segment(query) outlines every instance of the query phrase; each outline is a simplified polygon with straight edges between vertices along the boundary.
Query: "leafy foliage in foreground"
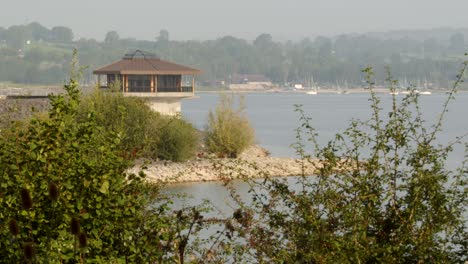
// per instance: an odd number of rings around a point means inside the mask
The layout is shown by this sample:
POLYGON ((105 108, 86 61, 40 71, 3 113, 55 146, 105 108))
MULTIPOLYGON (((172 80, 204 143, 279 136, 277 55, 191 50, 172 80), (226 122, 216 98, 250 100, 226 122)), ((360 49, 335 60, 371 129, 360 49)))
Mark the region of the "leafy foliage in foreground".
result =
MULTIPOLYGON (((392 108, 387 117, 383 116, 380 100, 373 91, 371 78, 369 77, 371 91, 372 117, 369 121, 353 121, 351 125, 343 134, 339 134, 324 147, 319 147, 315 139, 316 133, 310 124, 311 120, 298 108, 301 118, 302 126, 297 129, 297 151, 306 162, 313 158, 304 152, 304 141, 307 140, 315 146, 315 157, 323 162, 315 177, 299 177, 295 179, 268 179, 262 182, 254 181, 250 190, 253 197, 253 205, 248 201, 237 199, 241 206, 234 216, 236 220, 230 228, 232 234, 239 234, 237 239, 250 246, 241 248, 240 254, 260 263, 464 263, 467 259, 466 255, 468 238, 466 213, 468 193, 466 160, 458 170, 450 171, 446 166, 447 158, 455 143, 461 143, 460 139, 447 146, 440 146, 436 140, 449 102, 453 98, 455 87, 450 93, 439 120, 429 129, 421 117, 418 95, 413 92, 402 100, 397 100, 394 95, 392 108)), ((461 81, 467 64, 465 64, 454 87, 461 81)), ((371 77, 373 71, 369 68, 364 71, 371 77)), ((391 86, 396 83, 389 78, 391 86)))
POLYGON ((101 125, 97 120, 95 112, 91 109, 76 123, 80 101, 80 96, 75 75, 65 87, 67 95, 52 96, 50 100, 52 106, 47 118, 33 118, 20 125, 1 131, 0 144, 0 226, 0 263, 147 263, 183 259, 188 251, 186 231, 187 226, 200 226, 203 218, 197 209, 181 210, 176 214, 185 217, 178 217, 168 209, 169 200, 160 195, 157 187, 144 182, 144 175, 130 175, 125 172, 130 163, 121 153, 121 136, 101 125))
POLYGON ((2 226, 0 236, 0 254, 5 261, 20 262, 25 260, 42 263, 46 261, 53 262, 85 259, 110 259, 114 257, 138 253, 138 232, 132 232, 131 236, 128 230, 136 230, 138 217, 145 212, 145 206, 140 176, 124 174, 129 163, 118 154, 119 138, 114 134, 108 133, 101 127, 97 126, 93 113, 89 112, 86 119, 79 123, 74 122, 73 117, 77 109, 79 98, 76 81, 72 80, 66 87, 69 96, 56 96, 51 98, 52 108, 47 119, 33 119, 24 126, 15 127, 3 132, 0 141, 0 174, 1 178, 0 191, 0 222, 2 226), (15 225, 18 231, 13 232, 15 225), (6 228, 8 222, 10 229, 6 228))
POLYGON ((210 151, 219 155, 220 156, 237 157, 241 152, 253 144, 255 136, 254 135, 254 131, 245 115, 242 98, 240 101, 238 110, 234 108, 234 96, 221 95, 220 101, 214 113, 210 111, 208 119, 208 124, 206 128, 207 133, 205 139, 206 145, 210 151))

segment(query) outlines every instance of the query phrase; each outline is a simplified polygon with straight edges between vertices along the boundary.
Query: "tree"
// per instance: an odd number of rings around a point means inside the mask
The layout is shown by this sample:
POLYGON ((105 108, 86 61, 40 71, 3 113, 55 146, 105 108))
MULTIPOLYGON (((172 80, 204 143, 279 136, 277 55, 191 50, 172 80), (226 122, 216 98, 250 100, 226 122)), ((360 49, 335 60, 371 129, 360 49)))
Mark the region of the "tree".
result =
POLYGON ((423 41, 424 50, 426 54, 426 56, 429 55, 433 55, 437 53, 438 53, 439 49, 439 45, 436 39, 434 38, 430 38, 423 41))
POLYGON ((48 40, 48 39, 50 35, 50 30, 43 26, 37 22, 33 22, 27 25, 27 26, 31 32, 32 36, 32 39, 37 41, 40 40, 48 40))
POLYGON ((262 34, 261 34, 255 39, 253 43, 254 45, 255 46, 261 49, 262 48, 266 48, 270 46, 273 42, 273 39, 271 35, 269 34, 264 33, 262 34))
POLYGON ((112 47, 116 47, 118 44, 120 39, 119 34, 115 31, 110 31, 106 34, 104 42, 107 46, 112 47))
POLYGON ((24 49, 25 44, 26 46, 26 42, 31 36, 31 34, 27 27, 23 26, 11 26, 8 30, 6 40, 7 45, 11 48, 16 49, 14 50, 24 49))
POLYGON ((160 30, 159 36, 157 37, 157 41, 155 45, 156 49, 158 53, 165 54, 169 60, 172 56, 172 52, 170 46, 169 37, 169 33, 168 31, 163 29, 164 30, 160 30))
POLYGON ((167 43, 169 40, 169 32, 167 30, 163 29, 164 30, 160 30, 159 35, 157 38, 157 41, 163 43, 167 43))
POLYGON ((6 40, 7 34, 7 30, 5 28, 1 27, 0 28, 0 41, 2 41, 6 40))
POLYGON ((51 40, 59 42, 71 42, 73 39, 73 31, 69 28, 62 26, 56 26, 51 29, 51 40))
POLYGON ((234 108, 234 96, 221 95, 220 101, 214 112, 210 111, 208 118, 208 124, 206 128, 206 133, 205 142, 209 151, 218 154, 218 156, 225 156, 233 158, 237 157, 240 153, 253 144, 255 136, 254 135, 254 131, 245 115, 242 99, 239 103, 239 109, 234 108))
POLYGON ((332 51, 332 43, 330 39, 326 37, 320 36, 314 40, 314 45, 318 47, 319 52, 319 56, 323 58, 327 58, 331 55, 332 51))
POLYGON ((457 34, 453 34, 450 38, 450 48, 454 50, 455 51, 459 51, 457 52, 463 51, 464 47, 465 49, 465 44, 464 35, 460 33, 455 33, 457 34))

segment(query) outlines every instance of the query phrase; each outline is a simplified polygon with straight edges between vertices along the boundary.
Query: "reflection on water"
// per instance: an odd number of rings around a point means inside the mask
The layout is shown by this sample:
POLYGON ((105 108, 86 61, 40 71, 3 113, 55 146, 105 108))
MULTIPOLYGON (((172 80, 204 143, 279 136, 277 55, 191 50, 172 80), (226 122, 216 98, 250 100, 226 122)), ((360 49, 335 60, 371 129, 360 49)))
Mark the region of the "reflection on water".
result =
MULTIPOLYGON (((211 213, 204 216, 209 217, 228 217, 232 216, 233 211, 239 208, 238 204, 236 202, 230 195, 229 189, 220 182, 206 182, 204 183, 182 183, 169 185, 164 189, 164 193, 168 195, 172 195, 176 196, 181 194, 188 195, 188 197, 174 197, 173 201, 174 208, 182 208, 202 204, 205 200, 209 201, 210 205, 214 207, 214 211, 211 213)), ((241 198, 244 203, 249 204, 252 200, 253 194, 249 193, 250 187, 251 186, 248 182, 241 180, 234 180, 231 183, 237 195, 241 198)), ((293 188, 298 185, 299 177, 286 177, 281 179, 284 180, 293 188)), ((261 183, 265 181, 262 179, 252 179, 250 184, 261 183)), ((254 188, 258 194, 266 194, 265 190, 259 190, 259 188, 254 188)))
MULTIPOLYGON (((188 199, 174 199, 174 207, 179 208, 201 204, 204 200, 208 200, 215 209, 212 216, 224 217, 228 217, 232 215, 232 213, 237 207, 234 201, 230 196, 228 191, 221 182, 207 182, 205 183, 183 183, 170 185, 163 191, 168 194, 185 194, 189 195, 188 199)), ((247 194, 248 184, 241 181, 238 181, 233 184, 240 193, 247 194)))

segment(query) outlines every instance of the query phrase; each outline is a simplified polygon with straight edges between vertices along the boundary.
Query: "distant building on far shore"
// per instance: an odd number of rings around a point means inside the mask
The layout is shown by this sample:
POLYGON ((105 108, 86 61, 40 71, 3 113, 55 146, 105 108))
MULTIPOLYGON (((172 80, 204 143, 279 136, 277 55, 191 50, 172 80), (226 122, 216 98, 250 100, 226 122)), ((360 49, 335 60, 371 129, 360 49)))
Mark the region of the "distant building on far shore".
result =
POLYGON ((185 98, 193 97, 195 90, 195 76, 201 73, 200 70, 159 59, 153 54, 138 50, 132 53, 127 54, 120 60, 92 71, 97 77, 97 82, 99 87, 104 89, 109 88, 114 84, 118 84, 117 87, 125 96, 132 96, 148 98, 149 105, 155 111, 169 115, 175 115, 181 111, 181 100, 185 98), (101 80, 101 75, 105 75, 105 79, 101 80))
POLYGON ((304 88, 302 84, 294 84, 294 89, 299 90, 304 90, 304 88))
POLYGON ((274 86, 273 85, 270 79, 263 75, 255 74, 235 74, 231 76, 229 88, 232 90, 261 90, 270 89, 274 86))

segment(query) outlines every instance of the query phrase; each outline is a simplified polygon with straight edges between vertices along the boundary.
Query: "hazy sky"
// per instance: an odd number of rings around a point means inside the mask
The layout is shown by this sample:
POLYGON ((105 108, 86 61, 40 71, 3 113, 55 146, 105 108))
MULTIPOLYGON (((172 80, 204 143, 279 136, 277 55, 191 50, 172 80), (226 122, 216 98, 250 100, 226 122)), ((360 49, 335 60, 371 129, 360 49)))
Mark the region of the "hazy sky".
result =
POLYGON ((282 0, 165 0, 82 0, 78 1, 62 0, 0 0, 0 26, 8 27, 14 24, 23 24, 36 21, 48 27, 63 25, 72 28, 77 38, 82 37, 103 39, 106 32, 114 29, 123 37, 134 37, 138 39, 154 39, 161 29, 168 29, 171 39, 210 39, 227 35, 251 39, 262 33, 271 33, 275 39, 300 39, 307 36, 326 35, 334 35, 342 33, 396 30, 397 29, 424 29, 438 27, 468 27, 468 0, 282 0))

